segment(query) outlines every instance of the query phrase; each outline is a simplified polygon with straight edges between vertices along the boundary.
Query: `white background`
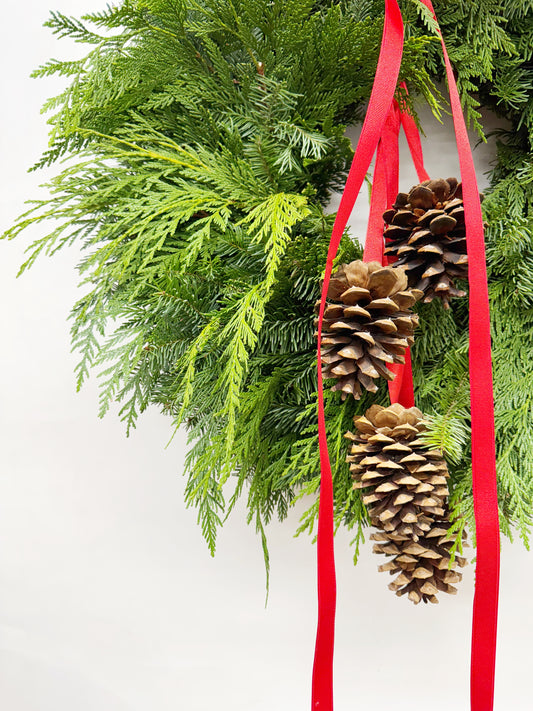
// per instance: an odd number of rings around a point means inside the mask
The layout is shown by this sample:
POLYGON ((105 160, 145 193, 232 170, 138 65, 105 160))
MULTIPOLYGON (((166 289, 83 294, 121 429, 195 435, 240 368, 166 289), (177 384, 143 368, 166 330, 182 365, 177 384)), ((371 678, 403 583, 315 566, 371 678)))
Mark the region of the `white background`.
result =
MULTIPOLYGON (((153 410, 144 415, 130 439, 113 412, 102 421, 97 418, 97 390, 93 380, 76 395, 66 316, 77 295, 75 265, 80 255, 75 249, 41 261, 20 280, 14 279, 26 245, 42 233, 42 227, 13 242, 0 244, 0 309, 2 344, 0 352, 0 706, 8 711, 208 711, 302 711, 310 708, 310 685, 316 619, 315 550, 308 538, 292 538, 302 507, 269 530, 272 569, 270 602, 266 610, 261 546, 240 505, 221 534, 216 559, 209 557, 193 512, 184 508, 182 473, 185 439, 178 435, 166 450, 171 422, 153 410)), ((342 530, 336 538, 339 595, 335 676, 337 711, 392 707, 397 711, 424 707, 437 711, 468 710, 469 653, 473 575, 469 567, 457 597, 443 596, 439 606, 415 606, 387 591, 388 576, 379 574, 368 543, 356 568, 351 564, 350 536, 342 530)), ((61 85, 55 80, 29 80, 30 71, 50 57, 73 57, 81 48, 57 41, 43 25, 48 3, 29 0, 4 5, 1 56, 1 231, 9 225, 51 172, 25 173, 46 146, 46 124, 38 109, 61 85)), ((533 574, 530 556, 521 545, 504 543, 503 554, 496 710, 530 711, 530 643, 533 621, 529 603, 533 574)), ((427 165, 435 178, 458 173, 450 121, 441 127, 422 110, 428 140, 424 141, 427 165)), ((52 7, 75 15, 104 6, 95 0, 55 0, 52 7)), ((493 154, 491 145, 475 151, 481 181, 493 154)), ((363 234, 366 195, 357 207, 357 235, 363 234)), ((416 182, 412 169, 402 172, 403 188, 416 182)))

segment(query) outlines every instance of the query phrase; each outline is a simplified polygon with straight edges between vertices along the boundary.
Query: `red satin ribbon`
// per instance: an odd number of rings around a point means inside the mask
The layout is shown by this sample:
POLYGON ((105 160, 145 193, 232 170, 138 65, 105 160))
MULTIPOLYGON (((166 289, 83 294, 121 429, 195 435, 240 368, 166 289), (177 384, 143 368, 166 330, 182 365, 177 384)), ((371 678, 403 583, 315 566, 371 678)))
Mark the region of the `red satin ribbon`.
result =
POLYGON ((333 711, 333 661, 336 591, 334 553, 333 492, 332 474, 327 445, 325 421, 320 346, 323 318, 333 263, 345 228, 378 144, 393 99, 400 67, 403 47, 403 23, 400 10, 396 0, 385 0, 386 11, 381 49, 368 109, 334 224, 326 262, 318 322, 318 423, 321 476, 317 546, 318 618, 312 686, 312 711, 333 711))
MULTIPOLYGON (((385 210, 392 206, 398 193, 399 185, 399 135, 401 119, 399 106, 395 98, 391 105, 377 150, 372 186, 369 219, 363 256, 364 262, 377 261, 382 264, 387 264, 391 261, 384 255, 384 223, 382 215, 385 210)), ((394 380, 388 382, 388 386, 391 403, 399 402, 406 407, 414 406, 414 394, 410 355, 407 351, 405 364, 392 364, 387 367, 395 374, 394 380)), ((417 160, 421 159, 422 154, 420 144, 420 152, 417 156, 417 160)))
MULTIPOLYGON (((500 551, 498 505, 495 457, 495 437, 489 306, 483 222, 475 169, 457 87, 445 44, 439 29, 444 57, 461 172, 467 241, 469 285, 469 359, 472 441, 472 469, 474 508, 477 540, 475 590, 473 614, 471 668, 471 711, 491 711, 493 707, 499 585, 499 559, 500 551)), ((420 0, 432 13, 436 22, 434 9, 430 0, 420 0)))
MULTIPOLYGON (((424 167, 422 149, 419 131, 413 118, 405 112, 401 111, 397 101, 393 100, 378 146, 372 186, 370 212, 363 259, 367 261, 378 261, 382 264, 390 264, 393 260, 385 257, 383 234, 384 224, 382 216, 384 211, 392 206, 398 193, 399 173, 399 133, 401 124, 404 129, 413 161, 420 181, 429 179, 424 167)), ((392 364, 387 367, 396 375, 388 384, 389 394, 391 403, 399 403, 408 408, 415 405, 413 378, 410 349, 406 349, 405 364, 392 364)), ((399 84, 406 93, 408 89, 403 82, 399 84)))
POLYGON ((390 107, 381 137, 378 144, 372 184, 369 218, 363 256, 365 262, 377 261, 381 264, 385 263, 383 234, 384 228, 383 212, 393 203, 398 192, 399 156, 398 138, 400 127, 400 120, 398 103, 394 99, 390 107))
MULTIPOLYGON (((495 467, 494 427, 488 298, 482 219, 474 167, 458 94, 448 56, 443 42, 444 52, 462 176, 469 263, 470 305, 470 367, 472 426, 472 461, 477 540, 476 591, 474 601, 472 648, 471 711, 491 711, 493 704, 494 672, 499 569, 499 533, 495 467)), ((333 262, 348 220, 374 153, 385 128, 397 81, 403 46, 403 24, 397 0, 386 0, 384 30, 376 75, 367 113, 334 225, 326 263, 318 325, 318 341, 320 345, 324 312, 333 262)), ((333 657, 336 591, 333 534, 333 485, 327 445, 324 411, 324 400, 319 344, 318 349, 318 419, 321 479, 317 549, 318 569, 318 622, 313 673, 312 710, 333 711, 333 657)), ((420 180, 428 179, 423 164, 419 135, 413 119, 402 113, 401 119, 420 180)), ((392 181, 384 171, 380 175, 377 194, 388 195, 392 181)), ((421 0, 434 14, 430 0, 421 0)))
MULTIPOLYGON (((401 123, 404 130, 410 151, 419 181, 423 182, 430 179, 428 174, 425 169, 424 164, 420 135, 418 128, 415 121, 411 115, 401 110, 400 117, 401 123)), ((407 87, 403 81, 400 86, 407 95, 407 87)))
MULTIPOLYGON (((388 383, 389 395, 391 403, 399 403, 407 408, 415 406, 415 402, 411 355, 410 347, 405 352, 405 363, 401 365, 391 364, 388 369, 395 373, 395 378, 388 383)), ((400 110, 398 104, 394 102, 401 125, 404 131, 419 181, 429 180, 429 174, 425 171, 420 135, 416 122, 410 114, 400 110)), ((387 208, 391 207, 395 200, 398 190, 399 156, 398 147, 399 125, 396 125, 395 142, 391 145, 392 139, 384 152, 385 158, 391 165, 388 173, 393 176, 388 185, 387 200, 387 208)), ((406 85, 403 81, 400 86, 407 95, 406 85)), ((394 259, 388 258, 387 263, 392 263, 394 259)), ((388 136, 384 135, 384 141, 388 136)))

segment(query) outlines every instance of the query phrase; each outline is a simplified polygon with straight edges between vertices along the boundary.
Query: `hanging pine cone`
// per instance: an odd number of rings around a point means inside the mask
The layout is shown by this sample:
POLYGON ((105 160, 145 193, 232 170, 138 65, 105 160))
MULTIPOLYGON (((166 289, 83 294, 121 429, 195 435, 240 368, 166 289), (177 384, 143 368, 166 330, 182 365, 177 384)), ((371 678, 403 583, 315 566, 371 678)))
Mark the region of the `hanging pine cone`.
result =
POLYGON ((424 291, 424 302, 429 302, 436 298, 440 298, 445 308, 449 308, 449 302, 452 297, 463 297, 465 293, 455 287, 454 279, 468 279, 468 265, 461 184, 454 178, 426 181, 412 188, 409 194, 399 193, 392 209, 386 211, 383 216, 385 222, 389 225, 385 230, 386 245, 385 254, 398 258, 394 266, 403 266, 407 272, 409 285, 424 291))
POLYGON ((457 566, 464 567, 467 561, 457 554, 452 561, 451 548, 456 543, 457 534, 449 534, 450 522, 445 519, 433 521, 431 529, 415 543, 410 537, 383 532, 373 533, 370 538, 378 542, 372 550, 376 553, 395 556, 391 560, 378 568, 380 572, 388 572, 392 575, 398 573, 397 577, 388 586, 397 596, 408 595, 408 599, 417 604, 421 601, 435 603, 440 602, 436 596, 439 591, 455 595, 458 589, 451 584, 462 580, 462 574, 456 570, 457 566))
MULTIPOLYGON (((390 587, 400 594, 406 594, 414 602, 437 602, 436 591, 456 592, 451 583, 460 579, 460 574, 448 568, 451 547, 455 539, 446 540, 445 536, 449 527, 446 505, 449 492, 447 482, 449 476, 446 464, 440 450, 429 450, 419 436, 427 427, 421 411, 414 407, 407 409, 397 403, 386 408, 378 405, 371 406, 363 417, 354 418, 357 434, 349 432, 344 436, 353 441, 347 460, 355 480, 354 488, 363 489, 363 502, 367 505, 372 524, 382 530, 372 535, 373 540, 381 542, 374 548, 375 552, 395 555, 394 559, 379 569, 400 573, 390 587)), ((457 556, 455 564, 464 565, 464 560, 457 556)))
POLYGON ((413 332, 419 317, 409 309, 422 296, 422 292, 407 288, 407 277, 402 269, 383 267, 377 262, 367 263, 358 260, 341 265, 331 280, 328 292, 328 302, 324 314, 321 348, 324 378, 335 378, 339 380, 332 390, 341 390, 343 399, 349 394, 358 400, 362 393, 361 386, 372 393, 378 390, 377 380, 380 376, 390 380, 395 376, 386 366, 392 363, 404 363, 405 349, 414 342, 413 332))
POLYGON ((372 524, 388 532, 410 537, 415 542, 429 531, 435 518, 443 516, 445 502, 449 493, 447 484, 448 470, 440 450, 428 450, 418 435, 427 428, 421 412, 415 407, 407 409, 396 403, 386 408, 378 405, 371 406, 364 415, 353 420, 359 433, 348 432, 345 436, 354 441, 347 459, 355 481, 354 488, 363 489, 363 503, 367 506, 372 524))

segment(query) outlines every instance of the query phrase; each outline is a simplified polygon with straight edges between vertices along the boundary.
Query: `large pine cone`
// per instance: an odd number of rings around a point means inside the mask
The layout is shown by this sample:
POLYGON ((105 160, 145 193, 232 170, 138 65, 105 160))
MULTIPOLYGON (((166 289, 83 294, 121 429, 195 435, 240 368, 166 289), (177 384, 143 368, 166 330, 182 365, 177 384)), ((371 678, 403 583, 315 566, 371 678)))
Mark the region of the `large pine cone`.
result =
POLYGON ((408 536, 414 541, 428 533, 435 518, 443 516, 445 502, 449 493, 447 484, 448 472, 441 450, 429 450, 418 435, 427 428, 421 411, 415 407, 406 409, 397 403, 387 408, 375 404, 369 408, 363 417, 356 417, 354 422, 358 434, 348 432, 345 436, 353 441, 347 460, 355 480, 354 488, 363 489, 363 502, 367 507, 372 524, 388 532, 408 536))
POLYGON ((451 584, 462 580, 462 574, 456 570, 457 566, 464 567, 467 560, 456 554, 452 561, 451 549, 455 542, 458 534, 449 534, 450 522, 446 520, 437 520, 423 538, 415 542, 409 537, 380 532, 371 535, 371 539, 378 542, 374 547, 374 552, 393 556, 392 560, 378 567, 380 572, 388 572, 392 575, 399 573, 388 588, 396 592, 396 596, 408 595, 408 599, 417 604, 421 601, 435 603, 440 602, 436 596, 439 591, 456 595, 457 589, 451 584))
POLYGON ((392 209, 386 211, 383 216, 385 222, 389 225, 385 230, 386 245, 385 254, 398 258, 394 266, 403 266, 408 274, 409 285, 423 291, 425 303, 439 297, 445 308, 449 308, 449 302, 452 297, 462 297, 466 293, 454 287, 454 279, 468 279, 468 265, 461 184, 454 178, 426 181, 412 188, 408 194, 399 193, 392 209))
POLYGON ((362 393, 361 386, 372 393, 378 390, 377 380, 380 376, 392 381, 394 375, 386 366, 391 363, 405 363, 405 349, 414 343, 413 332, 419 317, 409 309, 422 296, 422 292, 407 288, 407 277, 402 269, 381 266, 378 262, 364 262, 357 260, 347 264, 341 265, 331 280, 328 292, 328 302, 324 314, 321 348, 324 378, 336 378, 339 382, 331 389, 342 391, 343 400, 349 393, 358 400, 362 393))
MULTIPOLYGON (((413 602, 436 602, 436 591, 455 592, 450 583, 460 579, 460 574, 447 569, 450 559, 449 550, 456 540, 444 538, 450 525, 447 520, 448 472, 441 450, 429 450, 419 435, 427 428, 421 411, 414 407, 407 409, 397 403, 387 407, 372 405, 363 416, 353 419, 358 434, 348 432, 345 436, 353 442, 347 460, 355 480, 354 488, 363 489, 363 503, 367 505, 371 523, 382 531, 371 536, 380 543, 373 551, 395 556, 394 560, 379 569, 400 573, 399 577, 389 586, 400 594, 406 593, 413 602)), ((457 558, 455 564, 464 565, 463 559, 457 558)))

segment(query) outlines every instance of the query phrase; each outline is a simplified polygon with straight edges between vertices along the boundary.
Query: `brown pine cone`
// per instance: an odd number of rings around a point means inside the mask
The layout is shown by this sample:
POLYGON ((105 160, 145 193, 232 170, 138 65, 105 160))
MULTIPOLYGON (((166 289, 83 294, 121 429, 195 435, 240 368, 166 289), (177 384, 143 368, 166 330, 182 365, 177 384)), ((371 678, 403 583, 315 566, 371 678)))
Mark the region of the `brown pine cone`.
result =
POLYGON ((345 436, 353 442, 347 460, 355 480, 354 488, 363 489, 363 501, 369 508, 369 514, 372 524, 381 530, 371 535, 372 540, 379 542, 374 548, 374 552, 394 556, 392 560, 381 566, 379 570, 399 574, 389 586, 399 596, 406 594, 417 605, 420 601, 438 603, 436 595, 439 591, 455 593, 456 589, 450 584, 461 580, 461 574, 455 571, 456 566, 464 566, 467 562, 457 555, 452 565, 450 550, 456 540, 456 535, 447 536, 450 525, 447 507, 449 474, 442 453, 438 450, 429 450, 419 435, 427 428, 421 411, 414 407, 407 409, 397 403, 385 408, 378 405, 371 406, 363 417, 354 418, 357 434, 348 432, 345 436))
POLYGON ((424 602, 438 603, 437 593, 440 591, 456 595, 457 589, 451 584, 462 580, 462 574, 456 570, 457 566, 462 567, 466 566, 466 560, 457 554, 452 562, 451 549, 457 538, 457 534, 451 534, 448 538, 448 533, 451 523, 445 519, 435 521, 429 531, 415 543, 410 537, 382 532, 374 533, 369 537, 377 542, 373 550, 376 553, 394 556, 392 560, 378 567, 380 572, 388 571, 391 575, 398 574, 393 582, 389 584, 389 589, 395 591, 397 596, 408 595, 408 599, 415 603, 424 602))
POLYGON ((447 480, 449 475, 441 450, 429 450, 419 436, 427 427, 421 411, 415 407, 406 409, 397 403, 385 408, 379 405, 372 405, 363 416, 353 419, 358 434, 348 432, 345 436, 353 441, 347 460, 355 480, 354 488, 363 490, 363 502, 367 507, 372 524, 388 533, 406 536, 414 542, 426 535, 430 530, 434 520, 444 515, 445 502, 449 494, 447 480))
POLYGON ((378 388, 376 381, 380 376, 390 380, 395 376, 386 366, 391 363, 405 363, 405 349, 414 343, 413 332, 419 318, 409 308, 422 296, 422 292, 407 288, 407 277, 402 269, 382 266, 377 262, 367 263, 357 260, 347 264, 342 264, 332 278, 328 292, 328 302, 324 314, 321 348, 324 378, 335 378, 339 380, 332 390, 341 390, 343 399, 350 393, 356 400, 361 397, 362 387, 371 392, 376 392, 378 388))
POLYGON ((445 308, 449 308, 450 298, 465 296, 465 292, 455 288, 454 279, 468 279, 468 265, 461 183, 453 178, 426 181, 414 187, 408 194, 399 193, 392 209, 386 211, 382 217, 389 226, 385 229, 386 254, 397 259, 394 266, 403 266, 408 275, 409 285, 424 291, 424 302, 430 302, 435 298, 440 298, 445 308))

